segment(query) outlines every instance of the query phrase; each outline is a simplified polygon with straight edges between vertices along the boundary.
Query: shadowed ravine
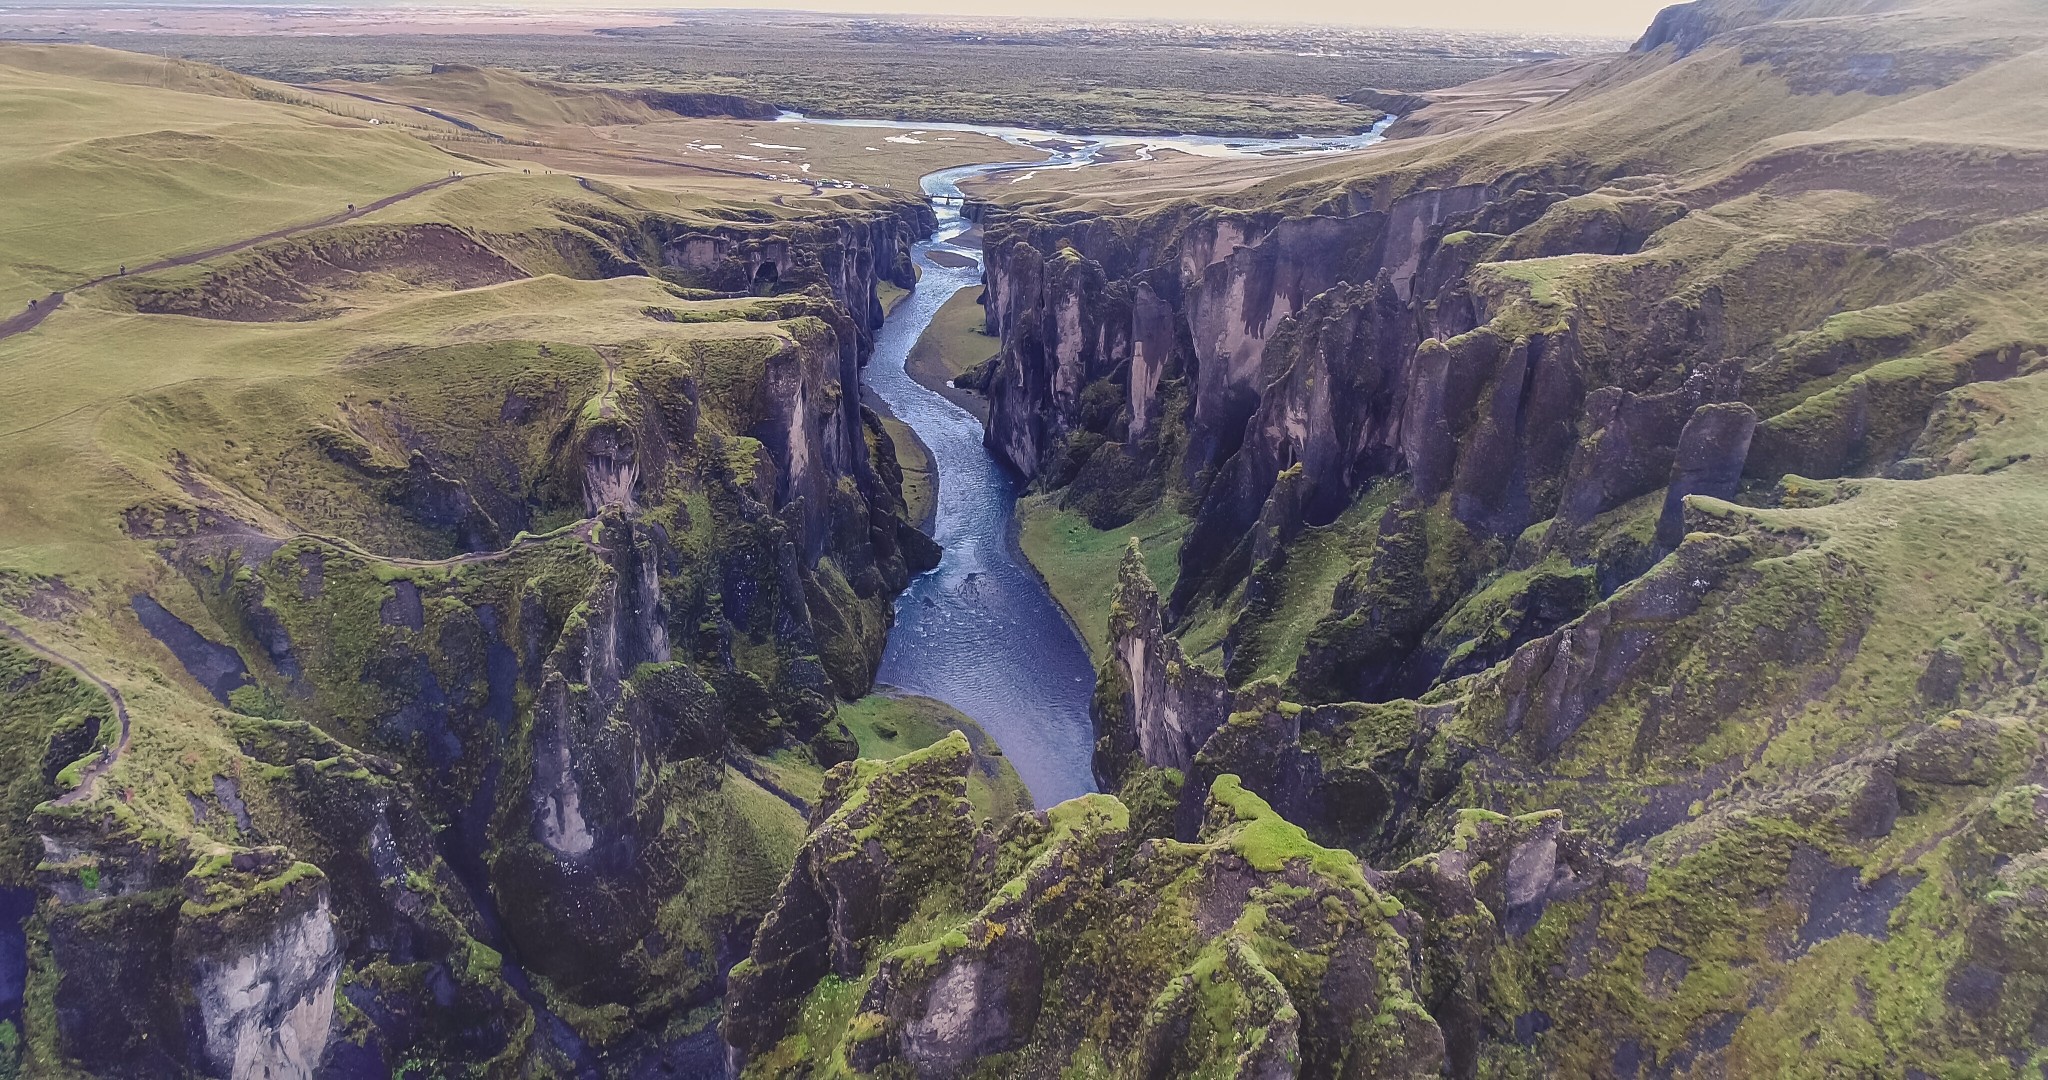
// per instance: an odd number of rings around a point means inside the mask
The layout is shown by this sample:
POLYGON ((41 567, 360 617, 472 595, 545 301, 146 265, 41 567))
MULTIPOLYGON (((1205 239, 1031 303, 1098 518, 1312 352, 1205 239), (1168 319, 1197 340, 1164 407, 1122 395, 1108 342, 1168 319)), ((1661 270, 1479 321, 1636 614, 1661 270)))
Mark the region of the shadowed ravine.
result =
POLYGON ((928 174, 921 185, 938 212, 938 229, 912 253, 921 275, 914 293, 899 303, 879 333, 865 383, 929 447, 939 482, 934 538, 945 548, 940 566, 915 580, 901 597, 878 677, 879 683, 942 700, 975 720, 996 740, 1040 806, 1049 806, 1095 789, 1091 766, 1094 737, 1089 712, 1095 676, 1085 645, 1015 544, 1012 529, 1017 480, 984 449, 982 425, 973 415, 908 377, 906 356, 948 298, 982 281, 981 251, 956 241, 970 227, 960 214, 960 181, 994 172, 1085 167, 1110 142, 1165 146, 1211 155, 1314 152, 1354 148, 1378 141, 1385 121, 1368 134, 1333 140, 1092 139, 1013 129, 901 124, 885 126, 979 130, 1022 145, 1055 140, 1076 148, 1033 162, 963 166, 928 174), (930 259, 933 249, 971 257, 974 265, 951 269, 930 259))

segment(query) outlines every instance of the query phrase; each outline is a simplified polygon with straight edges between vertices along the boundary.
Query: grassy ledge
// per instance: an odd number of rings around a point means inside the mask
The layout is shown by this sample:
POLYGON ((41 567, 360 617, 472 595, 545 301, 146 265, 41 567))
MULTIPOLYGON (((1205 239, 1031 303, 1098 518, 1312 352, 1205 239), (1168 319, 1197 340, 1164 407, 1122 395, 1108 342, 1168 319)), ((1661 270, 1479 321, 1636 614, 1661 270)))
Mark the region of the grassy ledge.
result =
POLYGON ((1030 794, 999 747, 974 721, 945 703, 929 698, 883 691, 840 706, 839 717, 856 738, 863 758, 889 759, 929 747, 956 730, 964 732, 974 750, 974 764, 968 775, 968 796, 978 812, 997 821, 1033 806, 1030 794))
POLYGON ((988 401, 981 393, 951 385, 954 379, 985 364, 997 354, 1001 342, 984 332, 984 314, 979 298, 983 290, 977 286, 958 291, 942 305, 906 358, 906 370, 917 382, 974 414, 986 427, 989 417, 988 401))
POLYGON ((1078 514, 1060 508, 1051 496, 1030 496, 1020 501, 1017 512, 1019 544, 1029 562, 1047 584, 1057 602, 1080 631, 1093 659, 1099 662, 1107 655, 1109 609, 1116 582, 1118 565, 1129 540, 1135 536, 1145 554, 1147 570, 1163 594, 1170 592, 1179 574, 1179 548, 1191 523, 1181 514, 1161 507, 1119 529, 1097 530, 1078 514))

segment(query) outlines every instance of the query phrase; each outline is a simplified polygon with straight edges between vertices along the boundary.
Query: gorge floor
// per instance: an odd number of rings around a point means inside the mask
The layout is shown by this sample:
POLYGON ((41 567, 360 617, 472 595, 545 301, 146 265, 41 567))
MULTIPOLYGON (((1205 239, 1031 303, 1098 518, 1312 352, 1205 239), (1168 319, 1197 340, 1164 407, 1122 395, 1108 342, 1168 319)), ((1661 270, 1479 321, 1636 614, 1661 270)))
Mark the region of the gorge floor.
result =
POLYGON ((1272 139, 1093 136, 1015 128, 861 120, 823 121, 829 125, 973 132, 1034 149, 1047 145, 1067 147, 1042 160, 966 165, 931 173, 921 183, 938 215, 934 234, 912 250, 920 275, 917 288, 890 311, 863 379, 868 386, 928 449, 938 491, 933 535, 946 552, 937 568, 916 579, 901 596, 877 682, 948 703, 974 720, 998 742, 1039 805, 1048 807, 1095 790, 1091 762, 1095 737, 1088 709, 1096 687, 1093 662, 1071 605, 1063 607, 1017 541, 1018 478, 986 449, 984 424, 976 415, 910 376, 907 358, 948 301, 984 280, 978 229, 965 217, 961 184, 1014 172, 1023 180, 1041 173, 1086 168, 1113 146, 1145 155, 1162 148, 1202 157, 1308 154, 1359 149, 1378 143, 1395 118, 1389 116, 1367 131, 1348 136, 1272 139))
POLYGON ((906 357, 948 298, 980 282, 979 252, 956 243, 967 222, 943 202, 937 232, 912 252, 921 272, 918 288, 895 307, 877 338, 875 355, 863 377, 867 385, 926 444, 939 480, 934 533, 945 552, 939 567, 916 579, 898 601, 896 619, 879 674, 879 682, 946 702, 973 718, 999 743, 1038 803, 1049 806, 1095 789, 1089 763, 1093 738, 1088 712, 1094 673, 1083 642, 1010 537, 1017 495, 1014 482, 982 445, 983 426, 972 414, 916 382, 905 370, 906 357), (931 257, 934 250, 955 255, 942 262, 931 257))

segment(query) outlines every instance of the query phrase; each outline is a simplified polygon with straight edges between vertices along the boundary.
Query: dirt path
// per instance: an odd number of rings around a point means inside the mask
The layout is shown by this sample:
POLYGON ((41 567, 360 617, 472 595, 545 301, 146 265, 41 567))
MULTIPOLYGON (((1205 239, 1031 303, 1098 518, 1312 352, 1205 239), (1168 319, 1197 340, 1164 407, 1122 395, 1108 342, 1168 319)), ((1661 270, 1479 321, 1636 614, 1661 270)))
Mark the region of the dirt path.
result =
POLYGON ((503 559, 525 547, 550 542, 561 537, 565 532, 572 533, 588 546, 596 547, 594 535, 597 524, 596 518, 589 518, 547 533, 526 536, 501 549, 484 552, 472 552, 440 559, 427 560, 375 554, 344 538, 311 532, 299 532, 282 538, 282 543, 297 539, 310 539, 364 558, 392 565, 413 568, 439 568, 473 564, 503 559))
POLYGON ((463 129, 501 142, 508 141, 505 136, 465 120, 429 107, 394 101, 363 93, 305 84, 293 83, 293 87, 318 93, 329 93, 399 108, 412 110, 463 129))
POLYGON ((0 321, 0 339, 24 332, 39 324, 47 315, 62 303, 66 294, 62 292, 54 292, 43 298, 32 301, 28 309, 4 321, 0 321))
MULTIPOLYGON (((235 252, 311 230, 328 227, 370 214, 400 202, 459 181, 463 176, 449 176, 432 181, 393 195, 314 221, 284 228, 201 251, 175 256, 129 269, 126 276, 135 276, 187 265, 235 252)), ((39 300, 33 301, 29 309, 0 323, 0 340, 32 329, 64 302, 67 292, 54 292, 39 300)), ((100 285, 125 275, 118 273, 99 276, 74 287, 70 292, 74 293, 100 285)))
POLYGON ((130 739, 130 720, 123 696, 115 687, 89 670, 80 662, 42 644, 26 633, 10 624, 0 622, 0 630, 40 656, 71 671, 101 689, 111 701, 120 724, 119 736, 114 746, 102 750, 97 759, 82 772, 78 786, 54 800, 57 805, 72 805, 89 797, 98 778, 111 768, 127 749, 130 739))

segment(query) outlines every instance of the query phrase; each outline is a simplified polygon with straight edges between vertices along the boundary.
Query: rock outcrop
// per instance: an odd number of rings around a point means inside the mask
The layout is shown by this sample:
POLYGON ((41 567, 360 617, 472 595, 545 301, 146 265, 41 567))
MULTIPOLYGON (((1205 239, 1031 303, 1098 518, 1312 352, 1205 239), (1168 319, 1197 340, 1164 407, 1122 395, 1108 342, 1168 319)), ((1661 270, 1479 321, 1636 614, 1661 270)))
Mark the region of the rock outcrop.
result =
MULTIPOLYGON (((311 869, 301 864, 272 870, 273 877, 239 888, 280 893, 278 898, 230 896, 226 902, 246 906, 256 902, 268 908, 256 919, 251 911, 221 910, 217 884, 201 895, 203 916, 185 912, 178 933, 180 950, 191 957, 192 983, 204 1036, 204 1058, 214 1076, 307 1080, 316 1074, 329 1042, 337 977, 342 966, 341 942, 333 924, 325 883, 310 877, 301 885, 286 876, 311 869), (232 940, 255 929, 255 940, 232 940)), ((231 855, 229 873, 247 873, 231 855)))
POLYGON ((972 750, 958 731, 933 746, 887 763, 856 761, 835 765, 812 815, 811 832, 773 907, 761 923, 749 960, 734 969, 723 1031, 727 1042, 744 1051, 761 1053, 789 1032, 796 1004, 825 973, 854 978, 866 968, 872 946, 889 939, 934 888, 961 880, 973 851, 975 828, 965 786, 972 750))
POLYGON ((1098 782, 1108 789, 1117 788, 1133 762, 1186 771, 1203 745, 1230 712, 1231 691, 1222 679, 1188 663, 1177 640, 1165 635, 1159 594, 1145 573, 1141 554, 1134 541, 1124 556, 1112 605, 1112 656, 1098 680, 1096 729, 1098 734, 1094 767, 1098 782))
POLYGON ((330 1045, 343 948, 331 914, 329 881, 317 869, 274 848, 211 855, 179 864, 155 864, 140 845, 120 850, 98 849, 46 836, 43 878, 51 897, 48 956, 60 974, 50 999, 74 1061, 102 1075, 192 1074, 245 1080, 313 1077, 330 1045), (135 995, 136 983, 186 988, 184 994, 135 995))
MULTIPOLYGON (((351 396, 280 452, 271 511, 305 530, 282 541, 244 524, 168 541, 160 553, 176 571, 131 604, 165 646, 166 672, 201 685, 224 736, 184 755, 167 803, 129 778, 21 813, 41 837, 39 935, 45 1060, 108 1075, 259 1077, 382 1076, 423 1064, 453 1072, 608 1074, 717 1061, 716 1038, 702 1021, 763 914, 804 823, 800 810, 725 762, 751 752, 836 761, 851 743, 833 703, 869 690, 898 592, 937 550, 905 521, 900 468, 855 389, 880 316, 879 283, 911 284, 907 239, 928 213, 907 206, 755 227, 644 219, 614 253, 645 251, 671 291, 760 292, 738 333, 594 347, 519 341, 408 352, 367 363, 383 373, 447 372, 406 392, 351 396), (489 378, 471 378, 464 364, 502 362, 489 378)), ((89 731, 64 712, 62 777, 109 758, 116 729, 103 715, 89 731)), ((201 466, 180 459, 195 494, 216 490, 201 466)), ((591 243, 624 223, 593 219, 591 243)))
MULTIPOLYGON (((937 815, 943 826, 897 836, 885 855, 879 839, 834 860, 852 820, 844 806, 818 824, 748 960, 734 975, 753 1009, 729 1009, 726 1030, 751 1075, 779 1075, 839 1059, 858 1073, 969 1076, 996 1059, 1028 1071, 1054 1071, 1090 1060, 1118 1075, 1437 1076, 1447 1060, 1443 1033, 1419 1001, 1416 956, 1423 928, 1374 875, 1349 854, 1317 847, 1230 776, 1214 783, 1197 840, 1185 843, 1138 836, 1122 803, 1100 794, 967 830, 950 812, 937 815), (846 954, 834 927, 848 912, 879 913, 879 895, 824 895, 819 871, 832 875, 884 872, 890 895, 912 880, 920 923, 868 922, 865 930, 881 948, 846 954), (795 1030, 795 1015, 815 1016, 821 994, 849 995, 859 1003, 829 1026, 795 1030), (784 912, 815 924, 808 933, 789 934, 784 912)), ((841 775, 834 795, 878 823, 960 795, 969 758, 960 741, 942 752, 841 775)), ((1553 892, 1532 869, 1517 876, 1516 896, 1553 892)))
POLYGON ((1657 530, 1657 543, 1662 550, 1674 549, 1684 537, 1684 501, 1688 496, 1701 495, 1724 500, 1733 497, 1737 492, 1757 418, 1754 410, 1746 404, 1735 402, 1704 407, 1694 412, 1686 424, 1676 451, 1657 530))

